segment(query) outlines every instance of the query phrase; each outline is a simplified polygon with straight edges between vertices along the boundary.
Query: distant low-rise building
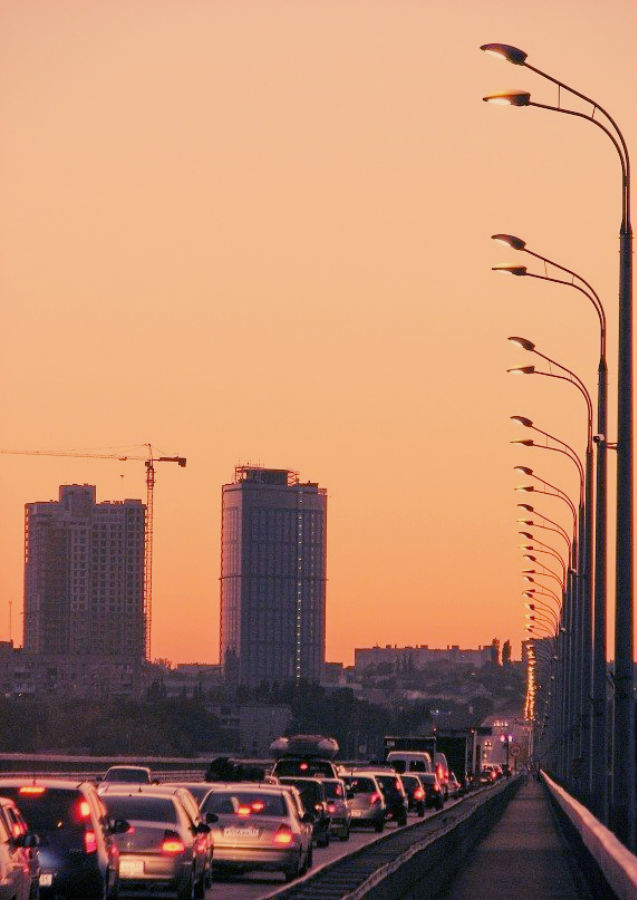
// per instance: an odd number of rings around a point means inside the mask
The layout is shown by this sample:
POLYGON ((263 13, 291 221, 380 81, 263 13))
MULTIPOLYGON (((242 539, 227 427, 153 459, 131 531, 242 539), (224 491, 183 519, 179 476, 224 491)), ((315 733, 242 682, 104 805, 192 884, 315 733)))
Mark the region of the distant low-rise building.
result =
POLYGON ((226 737, 233 752, 258 758, 266 758, 270 756, 269 747, 275 739, 286 733, 292 719, 291 708, 287 705, 270 705, 210 704, 205 708, 218 719, 220 728, 225 732, 226 737))
POLYGON ((445 649, 431 648, 427 645, 420 645, 400 647, 393 645, 385 645, 384 647, 360 648, 355 649, 355 668, 357 675, 377 668, 380 664, 397 673, 406 673, 410 671, 420 670, 432 664, 443 662, 447 662, 457 666, 480 668, 491 663, 493 656, 492 645, 480 646, 476 649, 463 649, 458 645, 449 646, 445 649))

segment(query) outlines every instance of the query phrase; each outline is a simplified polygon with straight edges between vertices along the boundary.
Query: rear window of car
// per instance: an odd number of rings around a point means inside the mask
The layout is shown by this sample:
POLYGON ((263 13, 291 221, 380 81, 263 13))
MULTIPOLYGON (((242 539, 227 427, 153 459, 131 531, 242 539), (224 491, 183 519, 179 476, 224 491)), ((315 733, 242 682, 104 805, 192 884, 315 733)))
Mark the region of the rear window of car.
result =
POLYGON ((376 785, 372 779, 363 777, 359 778, 347 777, 346 782, 350 790, 355 794, 364 793, 372 793, 376 791, 376 785))
POLYGON ((407 788, 414 789, 419 786, 419 782, 417 778, 413 776, 403 775, 402 776, 403 785, 407 788))
POLYGON ((142 769, 130 768, 124 768, 120 769, 111 769, 106 772, 103 780, 108 782, 141 783, 150 783, 149 773, 142 769))
POLYGON ((300 794, 303 802, 306 807, 324 801, 324 796, 320 784, 312 781, 305 781, 298 779, 285 778, 281 781, 286 784, 290 784, 296 787, 300 794))
POLYGON ((339 799, 344 797, 344 792, 343 785, 338 782, 333 781, 331 782, 327 781, 322 783, 328 799, 339 799))
POLYGON ((295 776, 312 777, 316 775, 331 777, 335 776, 332 764, 328 761, 317 759, 300 760, 292 759, 284 759, 278 761, 275 765, 273 773, 278 777, 285 776, 295 776))
POLYGON ((383 791, 387 791, 391 792, 400 791, 400 784, 396 778, 392 776, 388 775, 377 775, 376 777, 383 791))
POLYGON ((288 811, 283 796, 278 793, 235 791, 215 791, 207 797, 202 807, 203 811, 223 815, 256 815, 282 817, 287 817, 288 811))
POLYGON ((436 784, 436 775, 433 773, 423 773, 420 777, 423 782, 427 784, 436 784))
POLYGON ((170 798, 155 797, 144 795, 118 797, 110 794, 105 794, 101 798, 105 804, 110 818, 141 821, 177 823, 178 817, 174 802, 170 798))
POLYGON ((74 790, 43 788, 33 785, 22 787, 0 787, 0 794, 14 800, 32 831, 37 833, 72 828, 84 828, 87 818, 87 802, 81 792, 74 790))

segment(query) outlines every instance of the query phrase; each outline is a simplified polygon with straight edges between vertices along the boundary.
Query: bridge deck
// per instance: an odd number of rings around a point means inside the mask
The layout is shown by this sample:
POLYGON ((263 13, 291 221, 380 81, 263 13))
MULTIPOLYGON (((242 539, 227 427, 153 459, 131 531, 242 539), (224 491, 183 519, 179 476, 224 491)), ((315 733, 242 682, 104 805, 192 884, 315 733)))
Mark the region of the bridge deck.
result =
POLYGON ((442 900, 475 900, 482 897, 495 900, 585 900, 590 896, 572 858, 556 827, 543 786, 530 779, 520 790, 508 806, 499 822, 474 850, 468 863, 441 896, 442 900))

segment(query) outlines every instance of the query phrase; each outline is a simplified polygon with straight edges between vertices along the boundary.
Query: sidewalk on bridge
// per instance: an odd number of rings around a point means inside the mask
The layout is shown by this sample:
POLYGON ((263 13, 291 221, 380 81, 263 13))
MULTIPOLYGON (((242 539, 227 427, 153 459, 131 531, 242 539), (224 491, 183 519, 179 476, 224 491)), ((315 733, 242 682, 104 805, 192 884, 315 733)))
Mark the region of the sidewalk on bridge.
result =
POLYGON ((520 789, 497 824, 473 851, 467 863, 441 896, 442 900, 540 900, 586 900, 591 897, 583 881, 578 875, 576 865, 558 831, 543 786, 530 778, 520 789))

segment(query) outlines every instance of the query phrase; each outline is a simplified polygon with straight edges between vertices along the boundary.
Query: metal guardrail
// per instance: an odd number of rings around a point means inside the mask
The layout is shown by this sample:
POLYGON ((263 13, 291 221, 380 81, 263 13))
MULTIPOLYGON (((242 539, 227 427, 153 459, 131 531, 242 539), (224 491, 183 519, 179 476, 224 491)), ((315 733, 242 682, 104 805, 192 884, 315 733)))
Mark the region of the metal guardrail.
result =
MULTIPOLYGON (((543 770, 542 777, 551 798, 571 826, 567 839, 579 840, 610 889, 619 900, 635 900, 637 896, 637 857, 628 850, 609 829, 596 819, 590 811, 576 800, 554 781, 543 770)), ((602 896, 610 897, 607 889, 602 896)))

